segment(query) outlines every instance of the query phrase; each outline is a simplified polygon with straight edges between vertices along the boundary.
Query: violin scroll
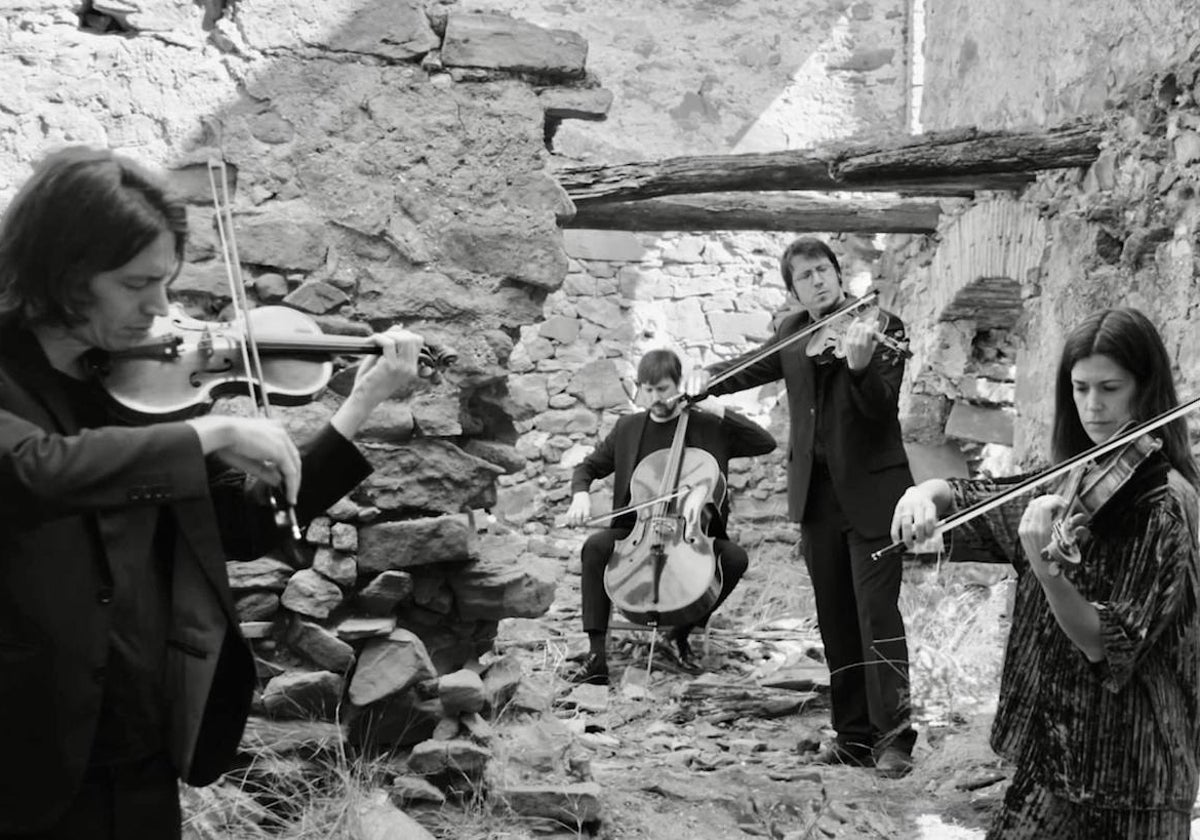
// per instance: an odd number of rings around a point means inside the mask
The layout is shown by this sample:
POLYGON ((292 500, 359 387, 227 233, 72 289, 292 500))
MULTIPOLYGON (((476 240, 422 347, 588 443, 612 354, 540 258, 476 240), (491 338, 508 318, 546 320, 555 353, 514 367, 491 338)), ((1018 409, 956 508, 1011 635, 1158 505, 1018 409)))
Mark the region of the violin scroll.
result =
POLYGON ((452 348, 426 341, 421 348, 418 355, 418 375, 422 378, 427 378, 431 383, 438 384, 441 380, 441 373, 456 363, 459 357, 457 352, 452 348))

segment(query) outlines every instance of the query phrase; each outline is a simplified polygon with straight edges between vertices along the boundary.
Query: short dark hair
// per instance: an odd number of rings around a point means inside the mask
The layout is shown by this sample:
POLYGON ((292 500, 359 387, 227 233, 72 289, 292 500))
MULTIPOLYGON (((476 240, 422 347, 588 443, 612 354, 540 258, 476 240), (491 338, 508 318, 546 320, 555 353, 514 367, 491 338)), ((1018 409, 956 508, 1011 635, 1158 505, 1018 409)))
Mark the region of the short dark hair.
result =
POLYGON ((175 235, 176 275, 181 267, 187 233, 186 207, 170 195, 165 181, 132 160, 105 149, 74 145, 51 154, 41 161, 10 204, 0 225, 0 321, 34 325, 72 326, 81 322, 90 299, 87 285, 98 273, 114 270, 133 259, 165 231, 175 235))
POLYGON ((656 349, 648 352, 640 360, 637 371, 638 384, 653 385, 668 377, 677 385, 682 381, 682 363, 678 356, 672 351, 668 349, 656 349))
POLYGON ((842 282, 842 273, 838 259, 832 250, 825 242, 813 237, 802 237, 794 240, 787 246, 780 258, 780 269, 783 281, 789 293, 795 294, 791 263, 793 259, 798 256, 809 258, 826 258, 832 265, 838 278, 839 286, 842 282))
MULTIPOLYGON (((1132 408, 1134 422, 1142 422, 1165 412, 1178 405, 1169 356, 1157 329, 1143 313, 1133 308, 1105 309, 1090 315, 1071 332, 1065 341, 1057 373, 1052 448, 1054 460, 1059 463, 1093 446, 1078 416, 1073 397, 1072 370, 1077 362, 1094 355, 1105 355, 1133 376, 1136 388, 1132 408)), ((1186 421, 1181 417, 1160 429, 1164 452, 1173 467, 1195 486, 1200 480, 1200 475, 1190 450, 1186 421)))

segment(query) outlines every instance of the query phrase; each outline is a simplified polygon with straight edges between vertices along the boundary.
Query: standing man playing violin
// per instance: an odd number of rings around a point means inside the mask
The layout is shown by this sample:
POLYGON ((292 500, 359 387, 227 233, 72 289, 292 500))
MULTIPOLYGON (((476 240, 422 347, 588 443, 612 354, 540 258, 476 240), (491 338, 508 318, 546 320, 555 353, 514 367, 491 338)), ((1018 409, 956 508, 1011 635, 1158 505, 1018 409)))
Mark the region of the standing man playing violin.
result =
POLYGON ((415 380, 421 338, 401 330, 375 336, 383 355, 362 365, 351 394, 316 438, 298 450, 280 424, 266 419, 213 416, 133 427, 117 422, 91 362, 144 341, 154 318, 167 314, 167 287, 179 271, 187 232, 185 207, 169 196, 161 180, 133 162, 106 150, 72 147, 46 157, 13 200, 0 224, 0 648, 0 716, 5 759, 0 765, 0 838, 95 840, 180 837, 177 781, 204 786, 220 776, 234 757, 249 710, 256 672, 231 599, 225 561, 257 558, 279 540, 266 488, 274 485, 303 521, 325 509, 370 472, 367 462, 349 440, 378 403, 415 380))
MULTIPOLYGON (((821 332, 772 354, 709 389, 708 380, 742 361, 737 359, 692 372, 684 383, 684 392, 691 395, 731 393, 783 379, 787 386, 790 421, 788 496, 790 517, 801 523, 805 560, 815 594, 817 615, 831 677, 832 723, 838 737, 811 759, 813 763, 872 767, 885 776, 904 776, 910 769, 915 733, 910 724, 907 644, 898 602, 902 561, 873 563, 870 552, 887 545, 891 513, 896 501, 912 481, 898 421, 898 394, 903 375, 903 356, 878 342, 876 327, 854 320, 841 335, 821 332)), ((777 324, 774 340, 782 340, 847 303, 838 259, 825 243, 813 238, 799 238, 786 247, 780 262, 783 283, 800 311, 785 315, 777 324)), ((905 329, 897 317, 884 313, 883 334, 902 341, 905 329)))
MULTIPOLYGON (((668 349, 648 351, 638 365, 639 390, 650 403, 649 410, 622 416, 602 443, 575 468, 571 484, 573 495, 565 524, 580 525, 591 516, 590 484, 614 473, 613 508, 628 506, 631 497, 630 484, 636 465, 653 452, 671 447, 679 417, 685 408, 679 388, 683 374, 679 357, 668 349)), ((572 681, 608 685, 607 634, 611 603, 604 586, 604 574, 617 541, 628 535, 637 519, 636 512, 615 517, 610 527, 591 534, 582 547, 581 597, 583 627, 589 638, 589 654, 579 669, 570 677, 572 681)), ((686 433, 686 446, 697 447, 713 455, 723 476, 727 475, 729 459, 766 454, 775 448, 775 440, 764 428, 710 400, 691 417, 686 433)), ((727 501, 724 509, 711 511, 708 534, 714 538, 713 546, 721 576, 721 590, 710 614, 729 596, 749 565, 747 551, 728 538, 725 527, 728 510, 727 501)), ((674 627, 669 636, 684 666, 695 667, 688 636, 694 625, 674 627)))

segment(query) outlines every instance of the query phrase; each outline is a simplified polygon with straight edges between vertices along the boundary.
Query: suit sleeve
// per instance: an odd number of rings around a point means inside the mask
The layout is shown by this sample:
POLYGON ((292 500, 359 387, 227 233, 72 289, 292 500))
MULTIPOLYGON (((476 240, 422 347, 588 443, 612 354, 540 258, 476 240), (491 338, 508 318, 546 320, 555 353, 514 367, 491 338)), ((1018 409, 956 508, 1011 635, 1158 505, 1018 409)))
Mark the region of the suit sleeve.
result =
MULTIPOLYGON (((897 414, 899 393, 904 374, 904 359, 887 347, 878 344, 867 367, 860 371, 849 370, 851 401, 854 407, 861 415, 873 419, 884 419, 897 414)), ((902 341, 905 336, 904 326, 900 319, 890 315, 884 333, 891 337, 902 341)))
MULTIPOLYGON (((751 365, 744 370, 709 388, 708 393, 714 396, 739 392, 754 387, 777 381, 783 377, 783 371, 779 353, 775 352, 768 355, 763 359, 751 365)), ((769 344, 765 344, 757 348, 728 361, 720 362, 708 367, 706 371, 714 378, 725 371, 743 362, 748 358, 760 352, 769 344)), ((775 340, 779 338, 778 331, 775 340)))
POLYGON ((71 515, 133 505, 157 505, 202 497, 208 493, 208 476, 197 434, 186 423, 166 423, 140 427, 102 427, 67 436, 50 432, 7 411, 0 411, 0 497, 5 501, 0 508, 0 517, 27 525, 71 515))
POLYGON ((615 468, 616 439, 620 421, 617 426, 611 431, 594 451, 585 458, 573 471, 571 483, 571 490, 572 494, 589 490, 593 481, 606 477, 614 472, 615 468))
POLYGON ((748 457, 766 454, 775 449, 776 441, 768 431, 739 413, 731 410, 726 410, 722 419, 723 431, 729 441, 729 458, 748 457))

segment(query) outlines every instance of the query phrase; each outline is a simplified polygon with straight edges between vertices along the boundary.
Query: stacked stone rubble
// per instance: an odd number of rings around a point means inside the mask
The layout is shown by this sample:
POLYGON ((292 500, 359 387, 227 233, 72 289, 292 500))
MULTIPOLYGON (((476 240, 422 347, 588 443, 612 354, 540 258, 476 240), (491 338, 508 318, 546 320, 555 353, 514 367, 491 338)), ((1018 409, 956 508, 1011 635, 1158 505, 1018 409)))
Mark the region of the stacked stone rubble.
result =
MULTIPOLYGON (((175 190, 187 201, 191 239, 172 293, 192 316, 226 316, 230 297, 209 182, 208 161, 225 163, 240 265, 252 306, 278 304, 308 313, 325 332, 361 336, 401 323, 458 352, 459 362, 442 383, 425 383, 405 401, 389 401, 374 413, 358 437, 375 471, 367 482, 309 526, 299 553, 229 564, 238 612, 261 660, 263 710, 277 717, 341 717, 405 695, 416 707, 430 700, 414 688, 461 667, 489 648, 501 617, 538 615, 549 606, 555 569, 531 556, 524 537, 479 532, 486 520, 471 513, 493 505, 497 477, 522 463, 512 446, 512 415, 487 395, 502 389, 515 334, 541 314, 544 297, 560 286, 568 268, 558 223, 572 213, 572 204, 547 170, 546 124, 580 115, 563 104, 598 90, 584 69, 587 46, 580 36, 496 14, 467 14, 446 3, 411 0, 241 0, 237 3, 166 0, 152 4, 88 2, 77 15, 71 5, 33 0, 0 13, 1 64, 9 89, 0 126, 0 204, 12 196, 32 161, 58 145, 81 142, 111 146, 169 171, 175 190)), ((279 411, 299 440, 326 422, 351 386, 354 371, 339 359, 330 389, 309 404, 279 411)), ((246 412, 239 400, 227 400, 217 411, 246 412)))

